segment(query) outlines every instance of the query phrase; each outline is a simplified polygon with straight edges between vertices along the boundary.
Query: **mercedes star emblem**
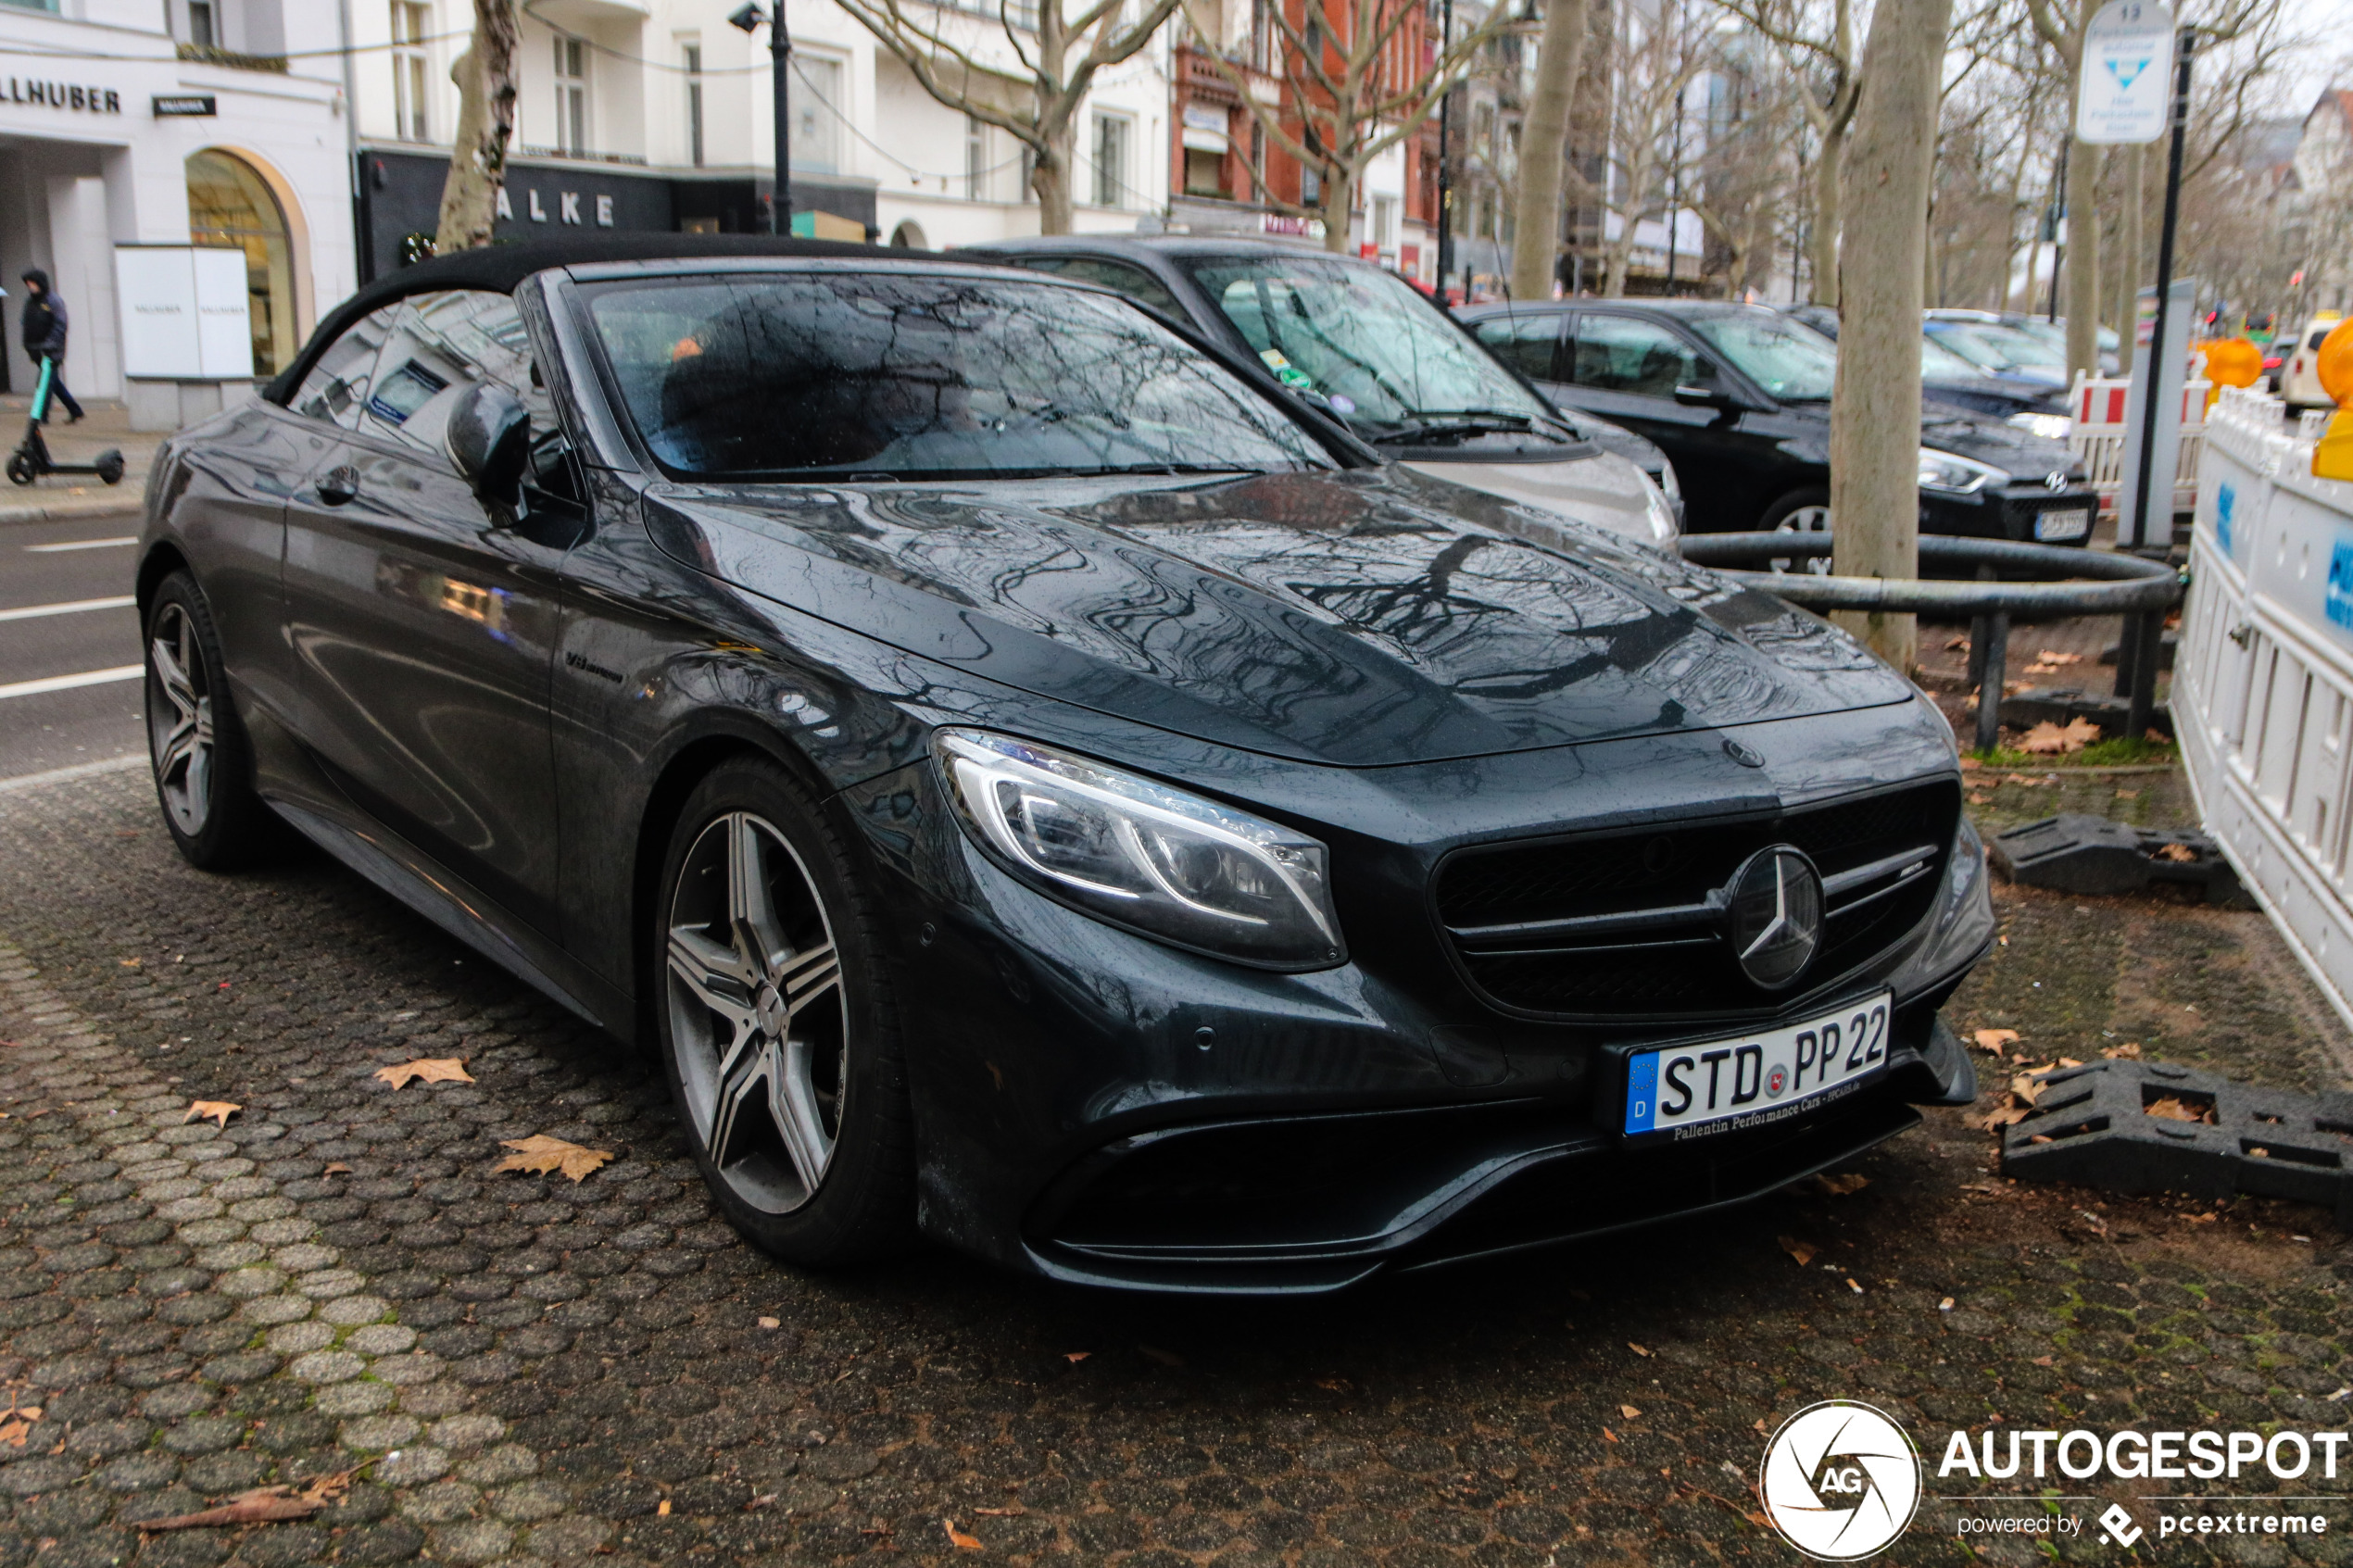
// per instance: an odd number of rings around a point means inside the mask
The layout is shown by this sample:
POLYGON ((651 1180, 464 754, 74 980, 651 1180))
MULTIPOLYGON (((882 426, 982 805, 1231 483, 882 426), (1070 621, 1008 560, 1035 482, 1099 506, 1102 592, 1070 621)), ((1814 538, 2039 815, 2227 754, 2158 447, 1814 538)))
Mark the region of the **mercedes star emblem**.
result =
POLYGON ((1730 930, 1734 955, 1744 974, 1760 987, 1775 991, 1793 983, 1806 970, 1820 942, 1823 900, 1820 878, 1809 859, 1793 846, 1778 845, 1758 851, 1737 871, 1728 889, 1730 930))

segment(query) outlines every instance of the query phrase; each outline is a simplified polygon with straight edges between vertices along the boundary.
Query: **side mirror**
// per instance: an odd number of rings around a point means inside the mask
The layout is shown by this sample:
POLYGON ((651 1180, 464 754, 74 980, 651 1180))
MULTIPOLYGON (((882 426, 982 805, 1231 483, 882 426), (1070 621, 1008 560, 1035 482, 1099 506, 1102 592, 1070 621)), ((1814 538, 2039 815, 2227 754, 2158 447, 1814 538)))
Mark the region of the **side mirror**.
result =
POLYGON ((1680 384, 1674 388, 1673 398, 1680 406, 1729 409, 1739 407, 1738 401, 1730 391, 1716 383, 1680 384))
POLYGON ((521 504, 522 477, 530 457, 530 413, 513 393, 499 383, 484 382, 472 386, 459 397, 445 429, 445 446, 452 463, 484 504, 514 509, 521 504))

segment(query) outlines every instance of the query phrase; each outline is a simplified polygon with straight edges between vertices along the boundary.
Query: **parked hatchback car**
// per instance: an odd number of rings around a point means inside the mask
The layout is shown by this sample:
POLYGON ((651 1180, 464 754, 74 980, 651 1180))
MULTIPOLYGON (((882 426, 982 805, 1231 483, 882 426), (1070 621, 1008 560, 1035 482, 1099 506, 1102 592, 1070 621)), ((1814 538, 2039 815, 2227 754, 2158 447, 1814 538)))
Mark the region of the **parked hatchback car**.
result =
POLYGON ((257 852, 275 819, 565 1006, 658 1056, 718 1207, 758 1245, 805 1264, 841 1263, 923 1234, 1017 1269, 1102 1285, 1193 1290, 1311 1290, 1736 1201, 1842 1160, 1976 1091, 1970 1064, 1936 1011, 1993 938, 1982 847, 1965 819, 1952 734, 1921 695, 1839 632, 1772 597, 1594 529, 1556 549, 1524 537, 1512 503, 1391 465, 1119 297, 1026 274, 847 245, 648 235, 487 248, 402 269, 336 308, 263 397, 171 436, 155 462, 136 570, 151 751, 163 822, 189 861, 223 869, 257 852))
MULTIPOLYGON (((1835 345, 1770 307, 1703 301, 1599 300, 1478 307, 1462 313, 1483 341, 1516 353, 1523 371, 1552 366, 1542 387, 1555 400, 1623 423, 1660 444, 1685 479, 1687 526, 1694 531, 1823 530, 1829 526, 1829 404, 1836 361, 1835 345)), ((2088 537, 2097 501, 2066 446, 1960 410, 1927 403, 1919 430, 1920 526, 1929 533, 2078 544, 2088 537)))
MULTIPOLYGON (((2066 394, 2039 379, 1989 373, 1951 351, 1924 330, 1921 338, 1922 393, 1924 399, 1948 407, 1994 416, 2009 426, 2049 440, 2065 441, 2071 428, 2066 394)), ((1837 309, 1820 304, 1783 307, 1786 315, 1836 343, 1840 325, 1837 309)))
POLYGON ((2321 383, 2319 372, 2319 350, 2331 332, 2340 325, 2344 316, 2336 310, 2324 310, 2313 314, 2297 338, 2291 340, 2284 368, 2280 372, 2281 397, 2293 408, 2330 408, 2335 405, 2321 383))
POLYGON ((1097 283, 1124 293, 1235 352, 1259 360, 1290 392, 1345 422, 1359 437, 1419 470, 1659 545, 1680 531, 1680 490, 1675 468, 1653 442, 1604 420, 1553 408, 1504 363, 1481 349, 1447 313, 1403 279, 1366 262, 1262 241, 1220 237, 1087 235, 1007 240, 960 253, 1097 283), (1592 460, 1597 448, 1646 472, 1665 508, 1615 460, 1592 460))

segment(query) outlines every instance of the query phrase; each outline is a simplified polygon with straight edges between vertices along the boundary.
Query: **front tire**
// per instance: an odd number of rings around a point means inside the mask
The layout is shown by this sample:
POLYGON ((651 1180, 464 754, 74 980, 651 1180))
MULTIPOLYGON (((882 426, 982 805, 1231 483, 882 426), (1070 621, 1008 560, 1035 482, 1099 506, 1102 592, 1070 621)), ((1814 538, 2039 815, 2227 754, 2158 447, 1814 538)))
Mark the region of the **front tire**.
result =
POLYGON ((147 608, 145 709, 152 770, 164 821, 181 854, 193 865, 208 871, 230 871, 260 859, 276 840, 274 816, 253 790, 251 754, 231 700, 218 634, 202 593, 185 570, 172 572, 158 586, 147 608))
POLYGON ((661 1054, 696 1160, 722 1212, 749 1241, 787 1262, 835 1267, 896 1251, 911 1240, 913 1216, 912 1143, 902 1060, 879 922, 848 847, 812 797, 774 762, 748 757, 723 762, 694 789, 670 838, 650 936, 661 1054))

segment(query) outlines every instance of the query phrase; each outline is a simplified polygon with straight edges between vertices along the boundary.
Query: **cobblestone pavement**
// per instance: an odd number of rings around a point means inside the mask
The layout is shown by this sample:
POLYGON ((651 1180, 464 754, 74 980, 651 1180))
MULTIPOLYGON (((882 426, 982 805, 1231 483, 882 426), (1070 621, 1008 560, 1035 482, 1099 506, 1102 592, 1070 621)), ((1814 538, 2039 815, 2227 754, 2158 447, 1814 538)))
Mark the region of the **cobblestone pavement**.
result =
MULTIPOLYGON (((1387 1284, 1330 1302, 1265 1305, 1104 1298, 1013 1278, 936 1251, 856 1276, 798 1275, 745 1248, 706 1205, 658 1079, 637 1061, 323 861, 218 879, 177 861, 139 771, 0 797, 0 1390, 43 1412, 15 1447, 0 1410, 0 1565, 139 1563, 1061 1562, 1128 1565, 1796 1562, 1746 1516, 1763 1424, 1818 1399, 1850 1394, 1890 1409, 1932 1450, 1953 1426, 2344 1425, 2347 1303, 2334 1234, 2313 1210, 2125 1201, 2009 1185, 1988 1173, 1989 1139, 1949 1111, 1863 1162, 1860 1192, 1786 1194, 1742 1212, 1513 1264, 1387 1284), (358 1467, 349 1495, 308 1522, 142 1535, 130 1523, 358 1467), (494 1173, 501 1141, 540 1132, 618 1154, 583 1183, 494 1173), (478 1083, 386 1087, 373 1069, 418 1056, 461 1056, 478 1083), (184 1120, 193 1099, 236 1102, 225 1126, 184 1120), (1801 1268, 1777 1236, 1820 1249, 1801 1268)), ((2036 1060, 2131 1042, 2279 1082, 2343 1082, 2336 1031, 2254 915, 2006 894, 2004 946, 1957 1003, 1957 1023, 2015 1027, 2036 1060)), ((2161 1556, 2259 1562, 2352 1560, 2353 1510, 2331 1504, 2332 1535, 2166 1543, 2161 1556)), ((1931 1499, 1893 1561, 1960 1561, 1955 1513, 2004 1506, 1931 1499)), ((1975 1544, 1980 1556, 2021 1563, 2042 1551, 2010 1538, 1975 1544)), ((2118 1550, 2078 1541, 2057 1553, 2122 1561, 2118 1550)), ((2241 1477, 2238 1492, 2313 1487, 2241 1477)))

